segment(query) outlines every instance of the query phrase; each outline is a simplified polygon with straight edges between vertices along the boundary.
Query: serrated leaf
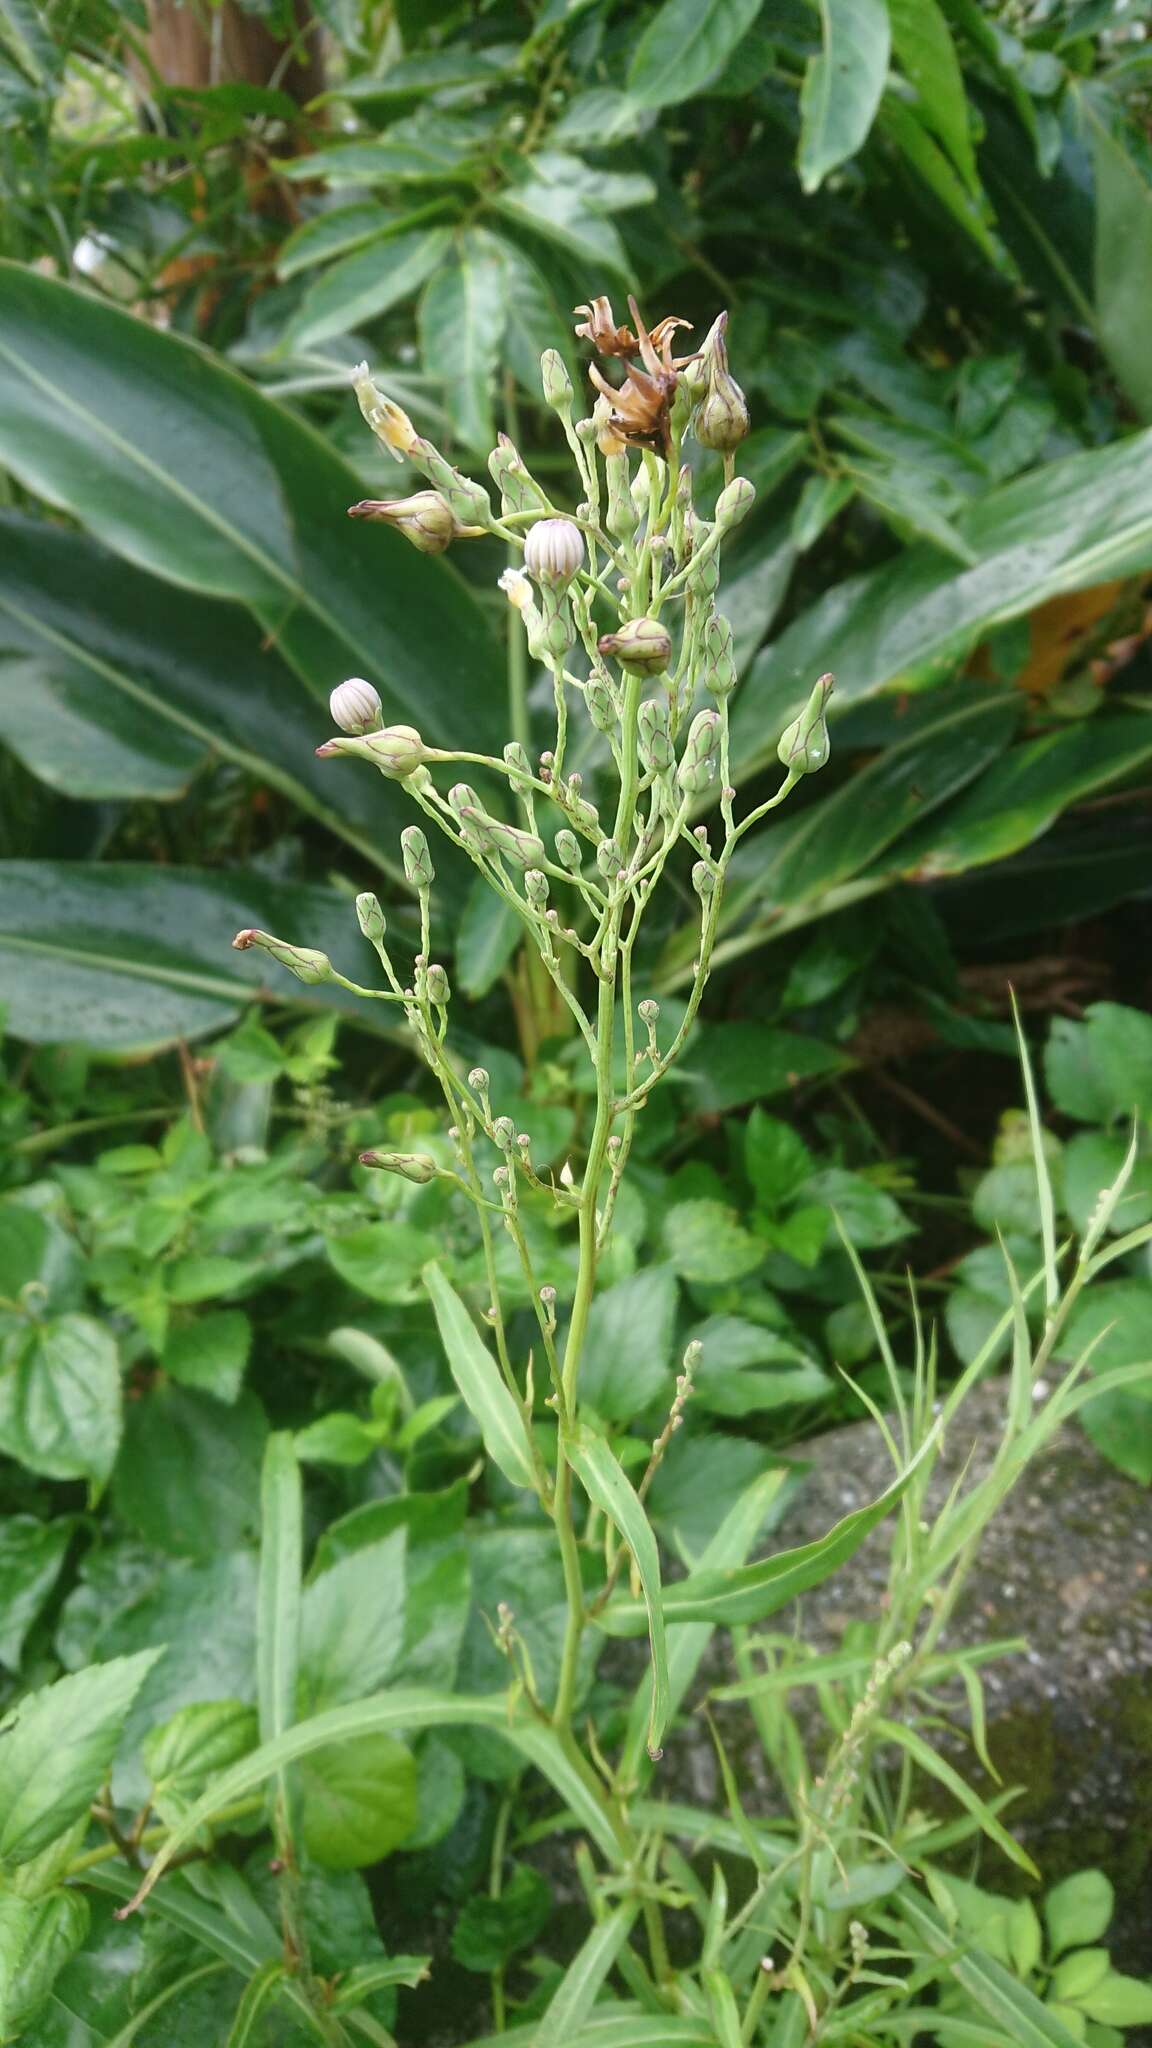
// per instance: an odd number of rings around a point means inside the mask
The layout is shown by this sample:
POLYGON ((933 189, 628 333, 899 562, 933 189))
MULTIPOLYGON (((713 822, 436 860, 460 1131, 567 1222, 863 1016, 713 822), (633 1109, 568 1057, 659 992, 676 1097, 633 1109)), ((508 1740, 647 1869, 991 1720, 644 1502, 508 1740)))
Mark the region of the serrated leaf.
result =
POLYGON ((25 1697, 7 1723, 0 1744, 0 1863, 13 1867, 30 1861, 85 1813, 105 1782, 129 1709, 161 1653, 154 1649, 89 1667, 25 1697))

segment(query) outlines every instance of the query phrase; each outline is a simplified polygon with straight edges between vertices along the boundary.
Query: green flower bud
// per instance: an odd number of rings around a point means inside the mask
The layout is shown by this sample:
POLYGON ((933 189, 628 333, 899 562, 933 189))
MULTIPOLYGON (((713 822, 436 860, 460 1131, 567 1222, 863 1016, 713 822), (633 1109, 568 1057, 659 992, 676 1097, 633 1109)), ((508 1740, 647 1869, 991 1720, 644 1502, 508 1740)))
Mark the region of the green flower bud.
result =
POLYGON ((494 1121, 492 1134, 495 1141, 502 1151, 510 1151, 515 1142, 516 1135, 515 1124, 512 1118, 507 1116, 501 1116, 494 1121))
POLYGON ((528 901, 535 905, 543 905, 548 901, 550 890, 548 876, 537 869, 528 869, 524 876, 524 890, 528 901))
POLYGON ((704 391, 692 419, 692 430, 701 446, 730 454, 748 434, 750 421, 747 405, 742 392, 729 372, 725 337, 728 315, 725 311, 715 321, 700 353, 700 361, 705 371, 704 391))
POLYGON ((384 940, 387 928, 385 915, 377 897, 371 892, 364 892, 356 897, 356 911, 361 933, 370 943, 377 944, 384 940))
POLYGON ((667 774, 675 765, 675 754, 671 736, 668 706, 666 700, 648 699, 639 705, 637 725, 639 753, 644 767, 658 775, 667 774))
POLYGON ((585 557, 584 539, 580 530, 572 521, 565 518, 549 518, 538 522, 531 527, 525 539, 524 568, 540 585, 565 590, 583 565, 585 557))
POLYGON ((463 815, 484 850, 498 853, 520 868, 538 867, 547 858, 543 841, 535 834, 493 818, 478 807, 468 807, 463 815))
POLYGON ((672 641, 667 629, 654 619, 642 617, 627 622, 617 632, 604 635, 598 640, 598 651, 602 654, 614 655, 625 667, 643 673, 656 674, 666 668, 671 653, 672 641))
POLYGON ((714 894, 715 877, 711 868, 703 861, 699 861, 692 867, 691 876, 694 889, 703 902, 714 894))
POLYGON ((362 1166, 392 1172, 414 1183, 424 1185, 429 1183, 437 1177, 439 1169, 431 1157, 421 1154, 384 1152, 369 1150, 359 1154, 359 1162, 362 1166))
POLYGON ((410 454, 418 438, 411 421, 402 409, 378 390, 371 377, 366 361, 353 370, 352 381, 362 415, 373 432, 398 462, 410 454))
POLYGON ((425 439, 417 437, 407 451, 411 460, 442 494, 457 517, 464 522, 475 523, 487 531, 492 525, 492 510, 487 490, 457 470, 425 439))
POLYGON ((425 993, 428 1001, 441 1008, 449 1002, 451 992, 447 974, 441 965, 432 962, 425 971, 425 993))
POLYGON ((304 983, 314 985, 328 981, 332 975, 331 963, 327 955, 317 950, 295 946, 259 929, 249 928, 237 933, 232 943, 236 950, 259 949, 267 953, 304 983))
POLYGON ((580 846, 575 834, 565 827, 556 833, 555 850, 557 861, 571 872, 579 871, 582 857, 580 846))
POLYGON ((694 795, 702 793, 713 779, 718 761, 721 732, 720 714, 713 710, 705 710, 698 713, 691 725, 677 773, 677 781, 684 794, 694 795))
POLYGON ((609 837, 601 841, 596 849, 596 863, 602 875, 607 879, 613 879, 622 871, 623 859, 620 848, 615 839, 609 837))
POLYGON ((585 699, 590 719, 597 730, 606 734, 614 731, 617 721, 617 712, 609 686, 601 676, 592 674, 585 685, 585 699))
POLYGON ((437 554, 446 550, 455 537, 479 535, 487 529, 481 526, 462 524, 448 501, 439 491, 429 489, 395 500, 363 500, 349 508, 349 517, 390 524, 421 552, 437 554))
POLYGON ((408 725, 395 725, 362 736, 329 740, 316 749, 317 757, 324 758, 340 755, 350 755, 368 760, 388 779, 405 779, 421 767, 428 757, 428 752, 418 732, 408 725))
POLYGON ((780 740, 777 751, 780 762, 794 775, 816 772, 826 764, 829 757, 830 745, 824 710, 834 687, 834 678, 829 672, 818 679, 801 714, 787 727, 780 740))
POLYGON ((703 633, 704 684, 709 692, 720 699, 728 696, 736 685, 737 677, 733 649, 733 632, 729 620, 714 611, 707 621, 703 633))
MULTIPOLYGON (((540 608, 543 627, 543 649, 554 661, 563 662, 576 637, 571 608, 561 589, 545 583, 541 588, 540 608)), ((532 649, 532 638, 529 634, 530 649, 539 659, 539 650, 532 649)))
POLYGON ((378 730, 382 723, 382 704, 378 692, 365 678, 353 677, 338 685, 330 694, 329 707, 333 722, 345 735, 362 736, 378 730))
POLYGON ((570 409, 574 394, 572 383, 562 357, 556 349, 550 348, 543 352, 540 361, 543 394, 546 405, 562 414, 570 409))
POLYGON ((532 477, 515 446, 508 436, 501 432, 498 436, 497 446, 488 457, 488 469, 501 494, 501 509, 503 514, 523 512, 546 506, 547 500, 544 492, 532 477))
POLYGON ((429 889, 435 878, 435 872, 426 835, 421 827, 412 824, 402 831, 400 838, 405 877, 410 886, 420 891, 429 889))
POLYGON ((531 765, 526 750, 519 741, 509 741, 503 749, 503 757, 510 771, 508 778, 509 786, 516 795, 528 795, 532 785, 531 779, 532 775, 531 765))
POLYGON ((606 522, 610 534, 616 539, 627 540, 633 536, 640 521, 631 493, 627 455, 622 452, 605 454, 605 467, 608 500, 606 522))
POLYGON ((599 812, 595 806, 574 792, 570 785, 559 798, 569 817, 578 830, 590 837, 598 837, 600 828, 599 812))
POLYGON ((750 478, 736 476, 721 492, 717 500, 715 512, 715 523, 722 534, 726 534, 742 523, 751 511, 756 499, 756 489, 750 478))
POLYGON ((486 1097, 490 1084, 490 1075, 487 1069, 477 1066, 468 1073, 468 1086, 480 1097, 486 1097))
POLYGON ((646 1026, 655 1024, 660 1015, 660 1005, 654 998, 645 998, 637 1006, 638 1016, 646 1026))

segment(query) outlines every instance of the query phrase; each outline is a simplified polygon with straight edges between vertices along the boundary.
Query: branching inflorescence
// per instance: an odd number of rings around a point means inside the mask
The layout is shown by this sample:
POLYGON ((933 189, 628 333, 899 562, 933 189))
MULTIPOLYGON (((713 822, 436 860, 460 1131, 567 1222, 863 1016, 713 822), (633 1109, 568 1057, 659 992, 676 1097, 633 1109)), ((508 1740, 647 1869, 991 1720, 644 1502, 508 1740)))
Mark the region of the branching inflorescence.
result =
POLYGON ((457 1169, 422 1154, 367 1152, 362 1161, 421 1182, 446 1175, 476 1207, 491 1295, 486 1314, 504 1383, 522 1424, 525 1467, 557 1527, 571 1612, 554 1721, 570 1725, 581 1635, 588 1613, 571 1508, 579 1365, 597 1274, 640 1109, 685 1045, 708 980, 729 862, 744 836, 829 756, 825 709, 833 678, 823 675, 778 745, 784 777, 775 793, 737 819, 729 762, 729 705, 737 680, 731 624, 717 607, 722 544, 753 508, 754 485, 735 473, 735 452, 749 429, 746 402, 726 363, 726 314, 720 314, 697 354, 672 354, 682 321, 667 317, 649 331, 630 299, 633 327, 618 327, 607 298, 583 307, 577 333, 625 368, 619 384, 593 366, 597 398, 589 417, 573 420, 574 388, 558 351, 542 357, 543 398, 561 422, 580 480, 575 513, 559 509, 504 434, 488 460, 501 505, 495 513, 486 488, 458 472, 360 368, 354 381, 363 416, 384 446, 422 472, 429 486, 403 499, 361 502, 352 516, 388 522, 424 552, 441 552, 462 537, 497 535, 523 556, 499 578, 531 657, 553 678, 555 738, 535 762, 515 739, 500 757, 431 747, 409 726, 384 726, 378 693, 361 678, 340 684, 330 702, 339 733, 317 752, 365 760, 403 787, 421 818, 401 833, 404 872, 419 905, 420 945, 410 977, 399 972, 388 950, 385 914, 374 894, 357 898, 360 929, 379 957, 386 987, 363 989, 336 972, 326 955, 253 930, 237 934, 237 947, 260 946, 307 983, 329 982, 399 1007, 445 1099, 457 1169), (465 855, 521 924, 585 1048, 595 1085, 595 1112, 581 1174, 546 1175, 532 1159, 530 1141, 492 1098, 485 1070, 462 1071, 448 1043, 449 976, 431 956, 433 861, 426 827, 433 827, 465 855), (688 847, 699 927, 691 990, 675 1029, 661 1035, 659 1003, 636 987, 635 948, 645 914, 674 854, 688 847), (511 1234, 530 1287, 560 1435, 554 1472, 548 1468, 533 1428, 533 1370, 517 1373, 501 1308, 493 1230, 500 1224, 511 1234), (528 1190, 578 1214, 579 1262, 567 1331, 558 1329, 555 1288, 540 1284, 519 1212, 528 1190), (593 803, 569 763, 569 710, 580 705, 603 742, 605 803, 593 803), (710 519, 695 509, 693 469, 680 458, 686 438, 722 455, 724 476, 710 519), (469 783, 434 771, 472 765, 498 778, 505 802, 490 808, 469 783), (718 795, 719 829, 692 821, 710 794, 718 795), (490 1175, 477 1146, 483 1137, 502 1157, 490 1175))

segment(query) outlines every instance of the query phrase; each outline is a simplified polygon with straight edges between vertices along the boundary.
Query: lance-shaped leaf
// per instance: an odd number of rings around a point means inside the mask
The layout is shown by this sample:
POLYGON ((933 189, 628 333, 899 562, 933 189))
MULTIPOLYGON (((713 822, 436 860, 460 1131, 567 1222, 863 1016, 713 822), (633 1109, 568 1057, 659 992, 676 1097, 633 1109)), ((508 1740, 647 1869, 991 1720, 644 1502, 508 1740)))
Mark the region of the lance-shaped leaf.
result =
POLYGON ((816 191, 830 171, 857 152, 867 137, 876 113, 887 74, 890 46, 890 26, 885 0, 821 0, 823 48, 809 63, 801 94, 801 132, 798 161, 801 183, 806 193, 816 191))
POLYGON ((628 88, 631 98, 650 108, 678 103, 702 91, 719 75, 759 12, 762 0, 666 0, 640 36, 628 74, 628 88))
POLYGON ((616 1907, 594 1926, 565 1972, 533 2037, 533 2048, 569 2048, 593 2010, 600 1990, 628 1936, 639 1909, 636 1901, 626 1901, 616 1907))
POLYGON ((481 745, 499 742, 503 679, 499 655, 483 614, 450 562, 419 554, 398 536, 370 522, 349 522, 346 508, 363 495, 359 477, 318 434, 204 349, 135 319, 92 295, 8 263, 0 265, 0 457, 28 489, 67 510, 125 558, 175 583, 252 606, 284 658, 322 695, 349 673, 365 674, 379 687, 389 719, 413 723, 440 743, 458 732, 460 679, 468 677, 470 726, 481 745))
POLYGON ((578 1426, 563 1436, 564 1451, 591 1500, 611 1520, 630 1549, 640 1579, 647 1616, 652 1665, 647 1736, 648 1755, 658 1760, 670 1710, 670 1689, 667 1646, 662 1609, 659 1557, 656 1540, 644 1507, 605 1440, 578 1426))
POLYGON ((527 1446, 523 1416, 494 1359, 483 1342, 465 1305, 434 1261, 425 1267, 422 1275, 433 1307, 451 1373, 460 1393, 479 1428, 489 1456, 515 1487, 533 1487, 535 1482, 527 1446))
POLYGON ((1004 2036, 1019 2048, 1074 2048, 1076 2038, 1059 2018, 1005 1967, 967 1939, 959 1939, 935 1908, 910 1885, 901 1890, 898 1911, 919 1938, 928 1954, 939 1961, 982 2012, 1004 2029, 1004 2036))

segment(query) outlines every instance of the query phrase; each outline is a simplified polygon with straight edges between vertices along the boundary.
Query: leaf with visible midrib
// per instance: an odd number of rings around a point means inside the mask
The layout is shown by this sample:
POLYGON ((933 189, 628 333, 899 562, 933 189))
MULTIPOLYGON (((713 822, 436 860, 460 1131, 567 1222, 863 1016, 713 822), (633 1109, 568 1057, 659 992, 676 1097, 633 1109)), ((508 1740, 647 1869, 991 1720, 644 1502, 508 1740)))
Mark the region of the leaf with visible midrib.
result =
POLYGON ((514 1487, 533 1487, 534 1475, 526 1446, 523 1420, 512 1395, 458 1295, 435 1262, 424 1267, 423 1277, 432 1305, 452 1376, 469 1410, 480 1429, 487 1452, 514 1487))
POLYGON ((593 1503, 610 1518, 630 1549, 640 1580, 647 1614, 652 1667, 647 1743, 649 1758, 658 1759, 670 1712, 670 1683, 662 1601, 659 1556, 655 1537, 642 1503, 605 1440, 577 1427, 564 1437, 564 1451, 593 1503))
POLYGON ((799 177, 805 193, 816 191, 830 171, 860 150, 872 126, 887 75, 890 46, 890 26, 885 0, 821 0, 824 48, 809 62, 800 96, 801 132, 798 156, 799 177))
POLYGON ((628 75, 628 94, 649 108, 679 103, 701 91, 718 76, 759 13, 762 0, 666 0, 640 38, 628 75))

